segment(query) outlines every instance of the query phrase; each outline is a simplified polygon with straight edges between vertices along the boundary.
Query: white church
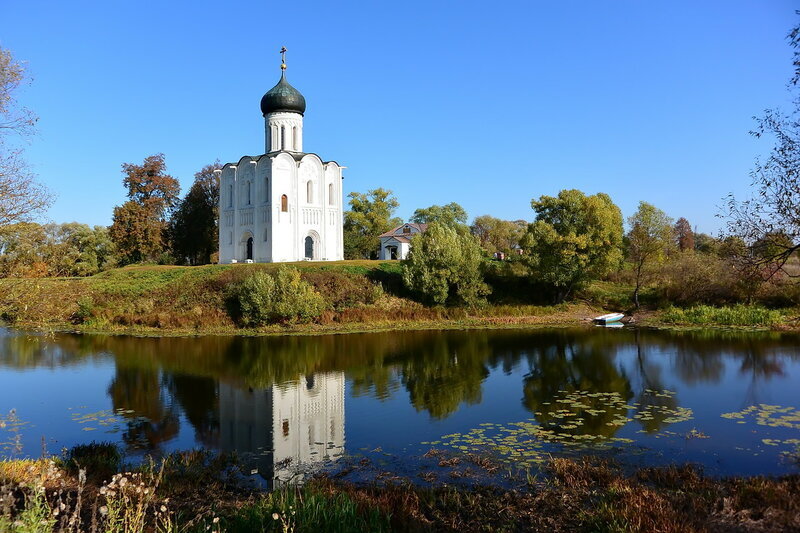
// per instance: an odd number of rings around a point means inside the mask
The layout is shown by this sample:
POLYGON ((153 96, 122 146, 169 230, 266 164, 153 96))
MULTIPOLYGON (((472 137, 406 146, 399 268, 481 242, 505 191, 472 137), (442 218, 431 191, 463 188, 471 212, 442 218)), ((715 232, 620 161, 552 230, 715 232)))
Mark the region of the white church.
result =
POLYGON ((305 97, 285 80, 285 58, 281 65, 281 79, 261 100, 261 110, 265 120, 265 153, 258 156, 244 156, 236 163, 227 163, 220 171, 219 263, 254 262, 283 262, 307 260, 330 261, 343 260, 343 214, 342 167, 334 161, 324 161, 316 154, 303 152, 303 118, 306 108, 305 97))

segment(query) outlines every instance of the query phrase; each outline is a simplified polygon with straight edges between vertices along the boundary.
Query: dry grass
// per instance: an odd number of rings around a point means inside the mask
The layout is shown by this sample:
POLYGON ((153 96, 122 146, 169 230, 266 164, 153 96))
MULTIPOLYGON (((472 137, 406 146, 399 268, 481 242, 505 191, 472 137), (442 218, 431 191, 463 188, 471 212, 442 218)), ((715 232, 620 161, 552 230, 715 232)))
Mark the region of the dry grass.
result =
MULTIPOLYGON (((281 530, 285 521, 299 532, 333 528, 338 531, 383 530, 421 532, 456 531, 463 533, 484 531, 719 532, 797 531, 800 526, 800 476, 712 479, 691 467, 644 468, 628 474, 612 461, 591 458, 550 460, 544 476, 515 491, 483 486, 457 489, 446 485, 448 477, 421 471, 420 478, 428 482, 445 484, 425 489, 402 481, 357 485, 319 476, 301 489, 289 488, 267 496, 240 482, 244 478, 233 473, 236 462, 229 457, 215 456, 200 451, 172 455, 162 467, 148 466, 101 483, 89 481, 83 487, 76 476, 55 467, 53 461, 16 461, 0 463, 0 486, 11 495, 16 509, 0 511, 0 527, 6 516, 18 520, 35 486, 46 486, 48 513, 64 502, 67 515, 80 493, 83 503, 79 513, 82 527, 71 530, 107 531, 109 513, 132 513, 125 519, 138 528, 144 515, 146 525, 138 530, 150 531, 160 519, 163 531, 224 531, 281 530)), ((56 514, 51 528, 36 531, 68 531, 58 527, 69 522, 56 514)), ((476 456, 467 459, 481 468, 493 466, 476 456)))

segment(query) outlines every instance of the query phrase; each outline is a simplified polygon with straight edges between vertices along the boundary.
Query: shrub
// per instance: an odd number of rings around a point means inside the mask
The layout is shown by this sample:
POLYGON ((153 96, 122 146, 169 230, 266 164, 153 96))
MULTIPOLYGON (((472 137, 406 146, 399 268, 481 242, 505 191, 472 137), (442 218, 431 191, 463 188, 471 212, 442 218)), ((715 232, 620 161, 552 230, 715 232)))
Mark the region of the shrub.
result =
POLYGON ((336 310, 340 310, 362 304, 372 304, 379 300, 383 293, 380 284, 371 282, 366 276, 329 270, 307 271, 302 273, 302 279, 310 283, 314 288, 325 300, 328 306, 336 310))
POLYGON ((298 319, 307 320, 320 316, 325 307, 324 298, 308 283, 301 280, 300 273, 296 268, 279 267, 273 276, 260 269, 242 281, 232 286, 230 298, 235 317, 245 326, 261 326, 269 323, 287 321, 298 319))
POLYGON ((77 310, 71 315, 70 319, 73 324, 83 324, 94 316, 94 305, 91 297, 83 296, 77 300, 77 310))
POLYGON ((110 479, 119 469, 122 458, 116 445, 112 443, 99 443, 92 441, 91 443, 74 446, 67 451, 64 456, 64 466, 70 473, 77 473, 79 469, 85 470, 88 477, 100 482, 110 479))
POLYGON ((742 288, 734 267, 728 262, 712 255, 688 252, 679 254, 665 266, 662 272, 660 285, 664 299, 669 302, 680 305, 689 305, 698 303, 707 304, 717 304, 732 303, 741 299, 742 295, 742 288))

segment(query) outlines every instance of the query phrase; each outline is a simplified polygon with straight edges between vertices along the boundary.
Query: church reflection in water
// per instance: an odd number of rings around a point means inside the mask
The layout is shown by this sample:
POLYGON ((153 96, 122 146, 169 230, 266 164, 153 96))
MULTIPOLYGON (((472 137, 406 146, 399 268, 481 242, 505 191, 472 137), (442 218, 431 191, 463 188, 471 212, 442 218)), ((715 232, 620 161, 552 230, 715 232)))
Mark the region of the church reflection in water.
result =
POLYGON ((274 385, 264 389, 241 388, 220 382, 218 387, 219 419, 217 444, 220 450, 234 452, 243 456, 268 483, 275 486, 300 479, 312 466, 339 458, 344 450, 344 408, 345 376, 341 371, 301 376, 297 382, 274 385))

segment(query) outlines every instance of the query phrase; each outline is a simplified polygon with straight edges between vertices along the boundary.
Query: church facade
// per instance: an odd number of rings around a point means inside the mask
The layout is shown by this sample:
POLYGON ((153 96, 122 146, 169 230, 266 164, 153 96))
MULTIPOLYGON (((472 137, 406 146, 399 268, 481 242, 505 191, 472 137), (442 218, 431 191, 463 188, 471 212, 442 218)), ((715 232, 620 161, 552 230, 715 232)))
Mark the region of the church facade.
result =
POLYGON ((328 261, 343 259, 343 216, 342 167, 334 161, 325 161, 315 154, 303 151, 303 121, 306 105, 304 96, 287 82, 284 61, 280 81, 261 99, 261 109, 265 122, 265 153, 257 156, 244 156, 236 163, 225 164, 219 172, 220 183, 219 226, 219 263, 254 262, 283 262, 307 260, 328 261))

